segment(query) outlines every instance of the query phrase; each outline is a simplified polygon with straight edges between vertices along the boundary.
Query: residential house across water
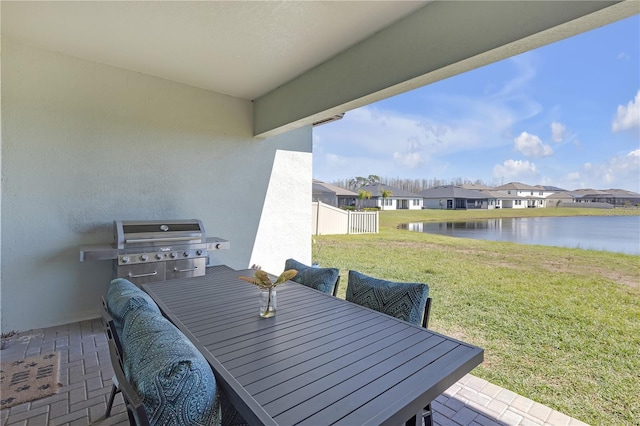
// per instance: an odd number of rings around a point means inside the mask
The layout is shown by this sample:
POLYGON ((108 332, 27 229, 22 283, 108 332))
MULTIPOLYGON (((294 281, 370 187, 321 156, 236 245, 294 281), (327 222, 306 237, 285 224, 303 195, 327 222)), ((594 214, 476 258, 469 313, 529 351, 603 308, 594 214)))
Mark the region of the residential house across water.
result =
POLYGON ((363 207, 378 207, 383 210, 398 210, 402 209, 419 210, 423 208, 423 197, 418 194, 383 184, 373 184, 362 187, 361 190, 371 193, 371 199, 365 199, 361 201, 363 207))
POLYGON ((444 209, 449 210, 462 209, 539 208, 571 206, 576 207, 591 207, 608 208, 640 205, 640 194, 620 189, 597 190, 591 189, 581 189, 570 191, 553 186, 529 185, 518 182, 512 182, 496 187, 491 187, 475 184, 447 185, 430 188, 414 193, 384 184, 367 185, 360 189, 371 193, 371 197, 358 201, 358 193, 336 186, 314 181, 314 201, 321 201, 337 207, 354 206, 361 208, 378 208, 386 210, 409 209, 444 209), (384 190, 386 196, 382 197, 384 190))

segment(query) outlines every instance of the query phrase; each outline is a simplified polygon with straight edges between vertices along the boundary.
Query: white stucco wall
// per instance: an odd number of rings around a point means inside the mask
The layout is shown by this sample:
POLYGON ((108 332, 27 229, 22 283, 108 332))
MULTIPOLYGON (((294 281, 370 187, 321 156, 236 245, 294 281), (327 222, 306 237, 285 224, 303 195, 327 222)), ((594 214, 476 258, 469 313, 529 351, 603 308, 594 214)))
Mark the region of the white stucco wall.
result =
MULTIPOLYGON (((0 176, 3 176, 2 169, 2 130, 3 126, 2 119, 2 114, 0 113, 0 176)), ((0 245, 0 319, 2 318, 2 305, 1 301, 3 297, 2 294, 2 272, 1 274, 2 267, 1 244, 0 245)), ((2 186, 0 183, 0 242, 2 239, 2 225, 1 227, 2 219, 2 186)), ((1 51, 1 36, 0 38, 0 76, 2 72, 2 67, 1 66, 3 57, 1 51)), ((5 332, 4 328, 1 321, 0 322, 0 332, 5 332)), ((0 2, 0 22, 1 24, 2 6, 2 2, 0 2)), ((2 79, 0 78, 0 93, 2 93, 2 79)), ((0 95, 0 112, 2 111, 2 100, 0 95)), ((1 181, 4 181, 3 177, 1 181)))
POLYGON ((311 130, 309 126, 268 139, 252 138, 251 102, 129 71, 28 47, 2 38, 2 95, 1 292, 1 328, 25 330, 98 317, 99 296, 105 291, 111 276, 111 262, 79 262, 78 246, 112 242, 112 220, 201 218, 208 234, 230 240, 232 249, 212 252, 212 264, 223 263, 239 269, 248 267, 253 259, 266 259, 265 266, 283 264, 287 256, 310 257, 311 130), (275 158, 292 166, 296 176, 273 164, 275 158), (286 206, 286 215, 274 208, 279 202, 286 206), (279 201, 283 186, 290 198, 279 201))
POLYGON ((416 205, 413 204, 414 199, 412 199, 408 201, 410 210, 421 210, 423 206, 423 201, 422 199, 418 199, 418 204, 416 205))
MULTIPOLYGON (((311 265, 311 245, 304 241, 288 237, 294 235, 310 235, 312 218, 308 221, 300 221, 296 216, 300 213, 290 208, 293 206, 310 205, 312 196, 312 186, 308 185, 304 188, 299 188, 300 176, 305 176, 310 174, 312 167, 312 159, 310 153, 306 155, 290 151, 277 151, 270 181, 251 259, 251 264, 259 264, 264 270, 277 274, 284 270, 284 259, 293 258, 307 264, 311 265)), ((309 214, 313 212, 308 208, 309 214)))

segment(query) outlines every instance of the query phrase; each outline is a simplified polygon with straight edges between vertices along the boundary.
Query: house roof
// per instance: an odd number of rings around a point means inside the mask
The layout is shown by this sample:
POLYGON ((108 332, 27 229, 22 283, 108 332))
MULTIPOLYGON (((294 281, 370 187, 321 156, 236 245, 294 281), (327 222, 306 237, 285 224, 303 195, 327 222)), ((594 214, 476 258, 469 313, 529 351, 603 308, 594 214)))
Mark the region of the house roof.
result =
POLYGON ((462 184, 461 187, 465 189, 482 190, 492 190, 495 188, 484 185, 476 184, 462 184))
POLYGON ((372 194, 372 197, 381 197, 383 190, 389 190, 392 194, 390 198, 423 198, 419 195, 399 188, 394 187, 384 184, 375 184, 373 185, 367 185, 359 189, 363 190, 368 191, 372 194))
POLYGON ((251 101, 254 135, 266 137, 320 121, 355 108, 447 78, 586 31, 637 14, 637 3, 633 1, 476 2, 428 1, 151 1, 2 1, 2 38, 74 57, 138 72, 251 101))
POLYGON ((543 189, 544 188, 538 185, 534 186, 533 186, 518 182, 511 182, 497 187, 496 186, 495 190, 538 190, 538 191, 543 189))
POLYGON ((622 189, 608 189, 607 192, 617 197, 625 197, 636 198, 640 198, 640 194, 633 191, 626 190, 622 189))
POLYGON ((547 200, 560 199, 572 199, 581 198, 581 195, 576 194, 566 191, 560 191, 552 194, 546 197, 547 200))
POLYGON ((609 189, 605 190, 587 189, 575 189, 572 193, 580 196, 581 197, 604 197, 627 198, 631 198, 633 199, 640 198, 640 194, 631 191, 620 189, 609 189))
POLYGON ((467 189, 459 186, 451 185, 447 185, 445 186, 430 188, 417 193, 424 198, 448 198, 471 199, 482 199, 495 198, 493 195, 473 189, 467 189))
POLYGON ((359 194, 344 188, 317 180, 313 179, 313 189, 315 193, 316 191, 321 192, 329 192, 334 193, 338 196, 350 196, 355 197, 359 194))

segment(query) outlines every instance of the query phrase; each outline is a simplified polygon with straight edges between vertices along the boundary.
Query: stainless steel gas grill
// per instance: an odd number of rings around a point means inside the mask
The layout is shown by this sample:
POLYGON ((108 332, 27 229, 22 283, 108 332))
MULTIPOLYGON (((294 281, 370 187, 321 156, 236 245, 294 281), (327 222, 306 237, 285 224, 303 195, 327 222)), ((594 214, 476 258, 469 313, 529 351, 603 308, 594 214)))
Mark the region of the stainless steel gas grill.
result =
POLYGON ((210 250, 229 249, 229 242, 219 238, 207 238, 201 221, 196 219, 184 220, 124 221, 114 221, 114 241, 112 246, 83 246, 80 251, 80 260, 113 260, 113 278, 127 278, 137 285, 152 282, 181 278, 186 278, 204 275, 210 250))

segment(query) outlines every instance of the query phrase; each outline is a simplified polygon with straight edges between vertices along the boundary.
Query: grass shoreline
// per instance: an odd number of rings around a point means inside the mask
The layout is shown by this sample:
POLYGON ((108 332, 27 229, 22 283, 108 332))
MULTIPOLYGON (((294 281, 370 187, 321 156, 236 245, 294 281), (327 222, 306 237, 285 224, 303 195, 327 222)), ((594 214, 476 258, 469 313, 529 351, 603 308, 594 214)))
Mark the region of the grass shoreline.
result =
POLYGON ((314 237, 313 260, 319 264, 340 268, 342 280, 339 296, 344 297, 349 268, 385 279, 428 283, 434 300, 429 328, 485 348, 485 361, 472 372, 476 375, 590 424, 636 424, 640 414, 640 306, 640 256, 588 250, 467 239, 419 233, 397 229, 397 224, 436 220, 465 220, 477 218, 640 214, 640 209, 616 209, 612 210, 559 208, 485 211, 384 211, 380 213, 380 233, 364 235, 334 235, 314 237))

